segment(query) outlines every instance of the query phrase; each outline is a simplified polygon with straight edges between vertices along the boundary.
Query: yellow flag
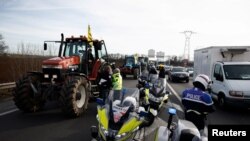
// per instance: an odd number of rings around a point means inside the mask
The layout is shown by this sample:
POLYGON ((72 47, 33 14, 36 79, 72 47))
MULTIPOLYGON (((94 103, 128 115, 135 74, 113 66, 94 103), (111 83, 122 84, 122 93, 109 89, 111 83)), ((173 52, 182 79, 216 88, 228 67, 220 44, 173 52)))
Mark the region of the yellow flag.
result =
POLYGON ((93 41, 91 31, 90 25, 88 25, 88 38, 87 38, 90 43, 89 43, 92 48, 93 45, 93 41))

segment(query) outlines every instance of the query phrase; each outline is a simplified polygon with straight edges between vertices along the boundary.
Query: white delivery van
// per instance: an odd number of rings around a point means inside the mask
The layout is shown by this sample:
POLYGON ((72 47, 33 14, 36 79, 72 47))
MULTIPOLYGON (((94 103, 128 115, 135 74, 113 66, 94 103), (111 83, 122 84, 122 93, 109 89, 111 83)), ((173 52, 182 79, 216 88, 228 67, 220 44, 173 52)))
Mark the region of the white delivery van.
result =
POLYGON ((236 105, 244 107, 250 107, 250 46, 214 46, 195 50, 194 53, 194 78, 199 74, 205 74, 209 76, 213 82, 211 85, 211 95, 214 99, 218 100, 219 105, 224 107, 228 104, 232 105, 236 105))

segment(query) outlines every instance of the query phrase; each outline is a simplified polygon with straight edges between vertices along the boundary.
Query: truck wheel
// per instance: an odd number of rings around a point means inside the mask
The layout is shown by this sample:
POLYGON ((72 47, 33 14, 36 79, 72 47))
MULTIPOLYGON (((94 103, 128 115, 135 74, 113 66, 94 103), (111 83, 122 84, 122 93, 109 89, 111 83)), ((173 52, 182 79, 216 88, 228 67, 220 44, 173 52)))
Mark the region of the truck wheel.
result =
POLYGON ((84 113, 84 112, 87 108, 89 96, 88 85, 86 78, 78 76, 72 76, 68 78, 68 79, 65 83, 62 88, 61 93, 59 100, 61 104, 62 108, 62 111, 67 115, 71 117, 77 117, 84 113))
POLYGON ((219 95, 218 98, 218 103, 221 108, 225 108, 226 106, 225 96, 223 95, 219 95))
POLYGON ((16 82, 16 86, 14 89, 13 93, 14 99, 13 99, 16 106, 21 110, 25 112, 35 112, 42 109, 45 103, 45 101, 42 97, 41 92, 41 84, 40 86, 41 78, 37 75, 29 74, 20 79, 16 82), (34 88, 37 91, 35 92, 34 93, 34 88), (33 86, 33 90, 32 88, 33 86))
POLYGON ((134 70, 134 79, 138 79, 139 73, 139 69, 137 68, 135 69, 134 70))

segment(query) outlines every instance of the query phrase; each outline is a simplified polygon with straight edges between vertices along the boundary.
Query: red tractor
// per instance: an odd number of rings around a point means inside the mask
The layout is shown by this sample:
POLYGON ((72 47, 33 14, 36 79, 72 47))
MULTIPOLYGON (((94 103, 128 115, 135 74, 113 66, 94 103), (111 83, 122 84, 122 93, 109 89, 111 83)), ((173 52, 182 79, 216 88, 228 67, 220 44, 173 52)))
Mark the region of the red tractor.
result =
POLYGON ((89 98, 95 97, 99 97, 99 91, 97 85, 97 81, 98 75, 102 70, 104 65, 109 65, 108 60, 108 56, 105 44, 103 40, 94 40, 89 42, 85 36, 81 36, 76 38, 72 36, 72 37, 64 39, 63 33, 61 36, 61 41, 44 41, 44 50, 47 50, 47 42, 51 42, 60 43, 59 52, 58 57, 51 58, 43 61, 42 64, 42 72, 28 72, 23 78, 19 79, 16 83, 16 87, 13 93, 15 105, 21 110, 25 112, 35 112, 41 110, 47 100, 58 100, 61 106, 63 112, 69 116, 76 117, 82 114, 87 108, 89 98), (90 43, 94 45, 92 47, 90 43), (90 57, 92 53, 92 58, 90 57))

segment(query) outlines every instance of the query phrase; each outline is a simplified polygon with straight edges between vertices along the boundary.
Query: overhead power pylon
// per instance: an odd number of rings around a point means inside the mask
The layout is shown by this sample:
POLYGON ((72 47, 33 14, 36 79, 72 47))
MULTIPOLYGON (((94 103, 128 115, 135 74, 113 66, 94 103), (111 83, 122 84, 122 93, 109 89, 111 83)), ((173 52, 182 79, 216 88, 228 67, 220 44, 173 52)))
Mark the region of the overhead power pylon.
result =
POLYGON ((187 60, 189 63, 190 59, 190 39, 192 34, 196 34, 197 33, 189 30, 187 30, 179 33, 183 33, 185 36, 185 44, 184 49, 183 60, 187 60))

